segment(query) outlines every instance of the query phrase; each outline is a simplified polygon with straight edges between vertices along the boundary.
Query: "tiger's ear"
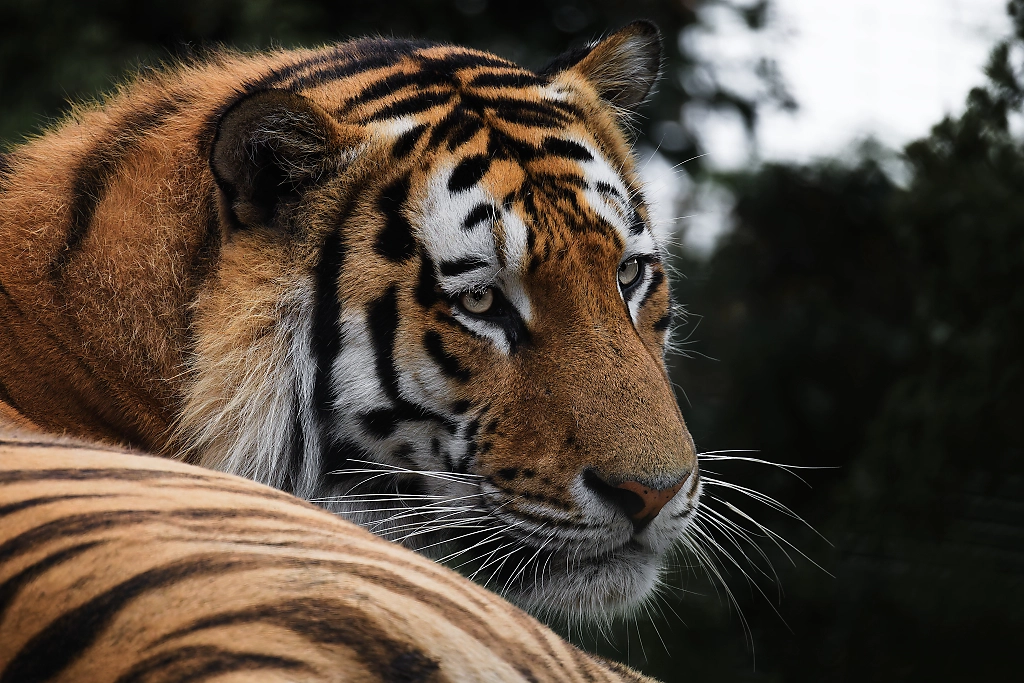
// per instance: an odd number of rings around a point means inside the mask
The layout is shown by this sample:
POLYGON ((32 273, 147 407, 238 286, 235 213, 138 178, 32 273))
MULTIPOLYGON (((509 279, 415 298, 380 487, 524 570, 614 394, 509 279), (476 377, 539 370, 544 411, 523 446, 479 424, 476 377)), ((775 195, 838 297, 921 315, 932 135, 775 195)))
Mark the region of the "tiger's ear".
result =
POLYGON ((662 44, 660 32, 653 23, 646 21, 636 21, 597 42, 586 47, 568 52, 557 58, 542 71, 540 75, 553 77, 564 72, 571 72, 588 82, 594 87, 601 98, 618 108, 631 111, 646 99, 659 75, 662 56, 662 44))
POLYGON ((300 95, 282 90, 267 90, 245 96, 231 105, 219 119, 211 148, 209 163, 234 227, 273 226, 279 224, 289 208, 297 203, 305 189, 329 172, 343 165, 355 142, 319 105, 300 95))

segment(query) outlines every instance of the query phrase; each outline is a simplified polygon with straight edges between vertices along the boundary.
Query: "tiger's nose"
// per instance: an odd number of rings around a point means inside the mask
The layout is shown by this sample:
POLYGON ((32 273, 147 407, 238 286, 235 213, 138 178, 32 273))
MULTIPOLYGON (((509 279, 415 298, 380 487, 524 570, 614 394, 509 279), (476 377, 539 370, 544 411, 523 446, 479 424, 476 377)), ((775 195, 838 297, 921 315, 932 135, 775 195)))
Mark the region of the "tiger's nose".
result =
POLYGON ((642 531, 659 513, 664 507, 678 492, 688 478, 689 472, 678 478, 677 483, 665 488, 658 489, 638 481, 625 481, 614 485, 607 482, 591 469, 584 473, 584 484, 601 497, 623 511, 632 520, 636 533, 642 531))

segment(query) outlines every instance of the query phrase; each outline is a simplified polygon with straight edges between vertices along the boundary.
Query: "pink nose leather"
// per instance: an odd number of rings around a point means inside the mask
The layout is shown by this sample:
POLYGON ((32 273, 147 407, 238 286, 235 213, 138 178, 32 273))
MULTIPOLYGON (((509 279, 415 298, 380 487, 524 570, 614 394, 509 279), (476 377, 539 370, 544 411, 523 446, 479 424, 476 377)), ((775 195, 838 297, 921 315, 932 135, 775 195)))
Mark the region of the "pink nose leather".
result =
POLYGON ((628 481, 618 484, 616 488, 627 490, 639 496, 644 503, 644 507, 630 516, 636 522, 650 522, 683 486, 684 480, 672 487, 659 490, 651 488, 635 481, 628 481))

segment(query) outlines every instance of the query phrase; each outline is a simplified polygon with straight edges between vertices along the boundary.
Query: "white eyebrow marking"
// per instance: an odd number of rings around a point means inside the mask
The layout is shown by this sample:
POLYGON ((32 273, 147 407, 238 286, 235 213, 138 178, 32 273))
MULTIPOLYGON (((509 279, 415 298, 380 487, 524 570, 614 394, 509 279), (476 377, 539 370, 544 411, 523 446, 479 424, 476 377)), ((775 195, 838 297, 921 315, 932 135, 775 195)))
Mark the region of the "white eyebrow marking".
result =
MULTIPOLYGON (((438 279, 442 289, 450 296, 487 287, 498 287, 525 323, 531 321, 532 307, 522 280, 528 260, 528 228, 514 210, 500 206, 500 202, 479 183, 461 191, 453 192, 447 187, 455 167, 453 163, 436 171, 427 183, 426 194, 419 206, 412 206, 414 223, 418 228, 420 241, 438 268, 438 279), (500 245, 495 234, 504 234, 500 245)), ((493 340, 503 352, 510 353, 510 347, 504 331, 496 324, 475 318, 456 310, 452 313, 466 327, 493 340)))

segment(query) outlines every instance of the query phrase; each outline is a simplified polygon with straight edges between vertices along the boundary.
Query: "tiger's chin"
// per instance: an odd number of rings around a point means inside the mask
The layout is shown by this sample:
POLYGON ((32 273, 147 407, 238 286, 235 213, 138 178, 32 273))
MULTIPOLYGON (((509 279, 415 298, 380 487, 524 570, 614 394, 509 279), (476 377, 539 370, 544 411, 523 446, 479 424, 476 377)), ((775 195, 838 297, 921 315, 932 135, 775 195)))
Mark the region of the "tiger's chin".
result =
POLYGON ((631 541, 617 549, 584 559, 575 554, 555 553, 545 554, 529 548, 522 551, 525 557, 532 558, 525 564, 513 563, 514 571, 496 571, 484 583, 524 610, 547 621, 581 624, 603 622, 631 613, 653 596, 660 581, 666 554, 631 541))

